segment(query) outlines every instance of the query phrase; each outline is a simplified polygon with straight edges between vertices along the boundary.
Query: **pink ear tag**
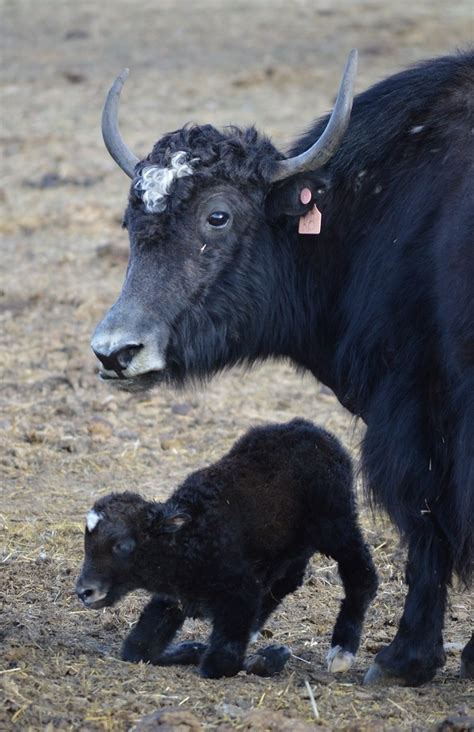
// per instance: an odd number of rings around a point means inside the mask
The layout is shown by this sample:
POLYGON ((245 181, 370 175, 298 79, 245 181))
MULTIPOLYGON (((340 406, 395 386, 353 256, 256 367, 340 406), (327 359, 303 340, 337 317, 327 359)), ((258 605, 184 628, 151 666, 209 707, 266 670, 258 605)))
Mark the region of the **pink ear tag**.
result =
MULTIPOLYGON (((321 222, 322 216, 315 203, 314 205, 305 215, 300 217, 298 230, 300 234, 319 234, 321 230, 321 222)), ((307 205, 312 199, 312 192, 307 188, 303 188, 300 193, 300 202, 307 205)))

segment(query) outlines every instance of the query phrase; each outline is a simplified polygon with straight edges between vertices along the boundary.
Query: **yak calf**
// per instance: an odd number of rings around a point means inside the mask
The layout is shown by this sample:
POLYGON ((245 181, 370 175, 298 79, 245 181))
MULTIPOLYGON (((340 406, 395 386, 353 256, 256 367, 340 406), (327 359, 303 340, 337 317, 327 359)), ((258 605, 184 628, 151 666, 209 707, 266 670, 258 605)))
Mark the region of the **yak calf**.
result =
POLYGON ((153 595, 123 646, 122 659, 134 662, 144 661, 160 665, 199 664, 201 676, 212 678, 235 675, 242 669, 269 676, 282 668, 290 653, 285 646, 271 646, 244 660, 250 637, 259 630, 284 597, 301 586, 309 559, 317 551, 329 556, 337 562, 345 593, 335 625, 327 659, 330 672, 348 670, 359 645, 365 612, 377 589, 377 575, 357 522, 350 457, 332 435, 302 419, 285 424, 260 427, 248 431, 219 462, 191 474, 165 503, 150 502, 133 493, 111 494, 97 501, 88 515, 85 533, 85 561, 75 590, 88 609, 112 605, 127 593, 140 587, 153 595), (193 642, 170 645, 187 616, 208 618, 213 626, 208 644, 193 642))

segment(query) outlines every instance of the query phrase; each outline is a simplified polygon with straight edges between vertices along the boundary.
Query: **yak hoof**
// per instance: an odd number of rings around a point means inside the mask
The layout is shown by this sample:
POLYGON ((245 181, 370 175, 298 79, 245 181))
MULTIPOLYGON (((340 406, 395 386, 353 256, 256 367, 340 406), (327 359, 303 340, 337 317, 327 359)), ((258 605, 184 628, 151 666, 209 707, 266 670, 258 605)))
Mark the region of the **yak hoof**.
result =
POLYGON ((465 679, 474 679, 474 661, 462 659, 461 661, 460 674, 460 678, 465 679))
POLYGON ((247 674, 252 674, 264 677, 269 677, 281 672, 291 655, 290 649, 284 645, 270 645, 247 657, 244 664, 247 674))
POLYGON ((383 667, 376 663, 373 663, 369 668, 365 675, 363 683, 366 685, 378 685, 382 686, 395 685, 407 685, 403 678, 392 675, 386 671, 383 667))
POLYGON ((326 659, 328 672, 333 673, 340 673, 348 671, 352 667, 355 657, 353 653, 343 650, 341 646, 338 645, 331 648, 327 654, 326 659))

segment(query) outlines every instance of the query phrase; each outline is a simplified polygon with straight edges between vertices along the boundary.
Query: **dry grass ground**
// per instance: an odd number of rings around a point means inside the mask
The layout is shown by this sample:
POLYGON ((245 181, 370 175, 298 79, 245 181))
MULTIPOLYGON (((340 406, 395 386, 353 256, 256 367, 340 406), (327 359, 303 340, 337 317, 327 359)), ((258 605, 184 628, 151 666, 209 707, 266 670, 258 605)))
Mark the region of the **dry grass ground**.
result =
MULTIPOLYGON (((138 615, 144 597, 132 596, 115 609, 96 613, 83 610, 73 596, 73 583, 81 561, 83 515, 96 497, 113 489, 137 488, 150 497, 163 497, 191 470, 218 457, 251 425, 305 415, 337 433, 356 457, 360 431, 328 391, 284 364, 268 364, 250 373, 235 371, 214 381, 203 393, 177 394, 161 391, 139 398, 112 393, 97 380, 88 344, 91 329, 119 291, 126 259, 126 238, 119 225, 128 183, 102 149, 98 120, 105 90, 118 69, 128 64, 133 71, 123 99, 123 128, 132 147, 144 153, 160 132, 180 126, 188 120, 258 124, 283 144, 329 106, 347 50, 357 45, 361 52, 359 89, 411 61, 467 44, 472 5, 464 0, 449 5, 439 0, 385 4, 365 0, 272 2, 163 2, 2 0, 2 130, 4 183, 0 195, 5 214, 2 220, 0 455, 1 485, 1 681, 3 688, 0 728, 28 730, 48 729, 125 730, 146 714, 168 706, 192 714, 205 728, 268 729, 303 729, 296 720, 333 729, 426 729, 472 703, 472 687, 458 679, 459 647, 468 639, 472 597, 453 589, 445 637, 452 644, 446 667, 433 682, 419 689, 365 689, 361 684, 362 674, 376 651, 393 636, 404 598, 403 553, 392 527, 362 511, 363 523, 381 575, 381 589, 371 610, 357 664, 345 677, 332 678, 325 671, 324 658, 341 589, 332 561, 315 559, 306 584, 269 622, 267 637, 291 645, 294 655, 283 675, 271 681, 245 676, 214 682, 201 680, 194 670, 133 667, 117 660, 121 640, 138 615), (305 680, 313 690, 319 714, 315 721, 305 680)), ((203 624, 187 625, 188 637, 205 633, 203 624)))

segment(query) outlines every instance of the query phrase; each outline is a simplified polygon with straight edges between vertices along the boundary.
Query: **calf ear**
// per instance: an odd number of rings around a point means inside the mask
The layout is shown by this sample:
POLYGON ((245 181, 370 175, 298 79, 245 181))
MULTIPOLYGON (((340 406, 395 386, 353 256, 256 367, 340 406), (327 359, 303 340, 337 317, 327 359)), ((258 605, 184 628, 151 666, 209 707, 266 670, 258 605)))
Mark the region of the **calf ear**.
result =
POLYGON ((178 531, 187 523, 192 519, 187 513, 159 503, 155 503, 147 508, 147 521, 149 528, 162 533, 173 533, 178 531))
POLYGON ((274 185, 267 196, 265 207, 266 216, 270 221, 274 221, 284 216, 302 217, 306 214, 316 205, 320 211, 324 206, 324 197, 330 185, 329 175, 317 174, 313 175, 299 175, 274 185))
POLYGON ((183 512, 174 512, 167 515, 166 511, 162 522, 159 530, 165 533, 173 533, 178 531, 186 524, 191 520, 191 517, 187 514, 183 512))

